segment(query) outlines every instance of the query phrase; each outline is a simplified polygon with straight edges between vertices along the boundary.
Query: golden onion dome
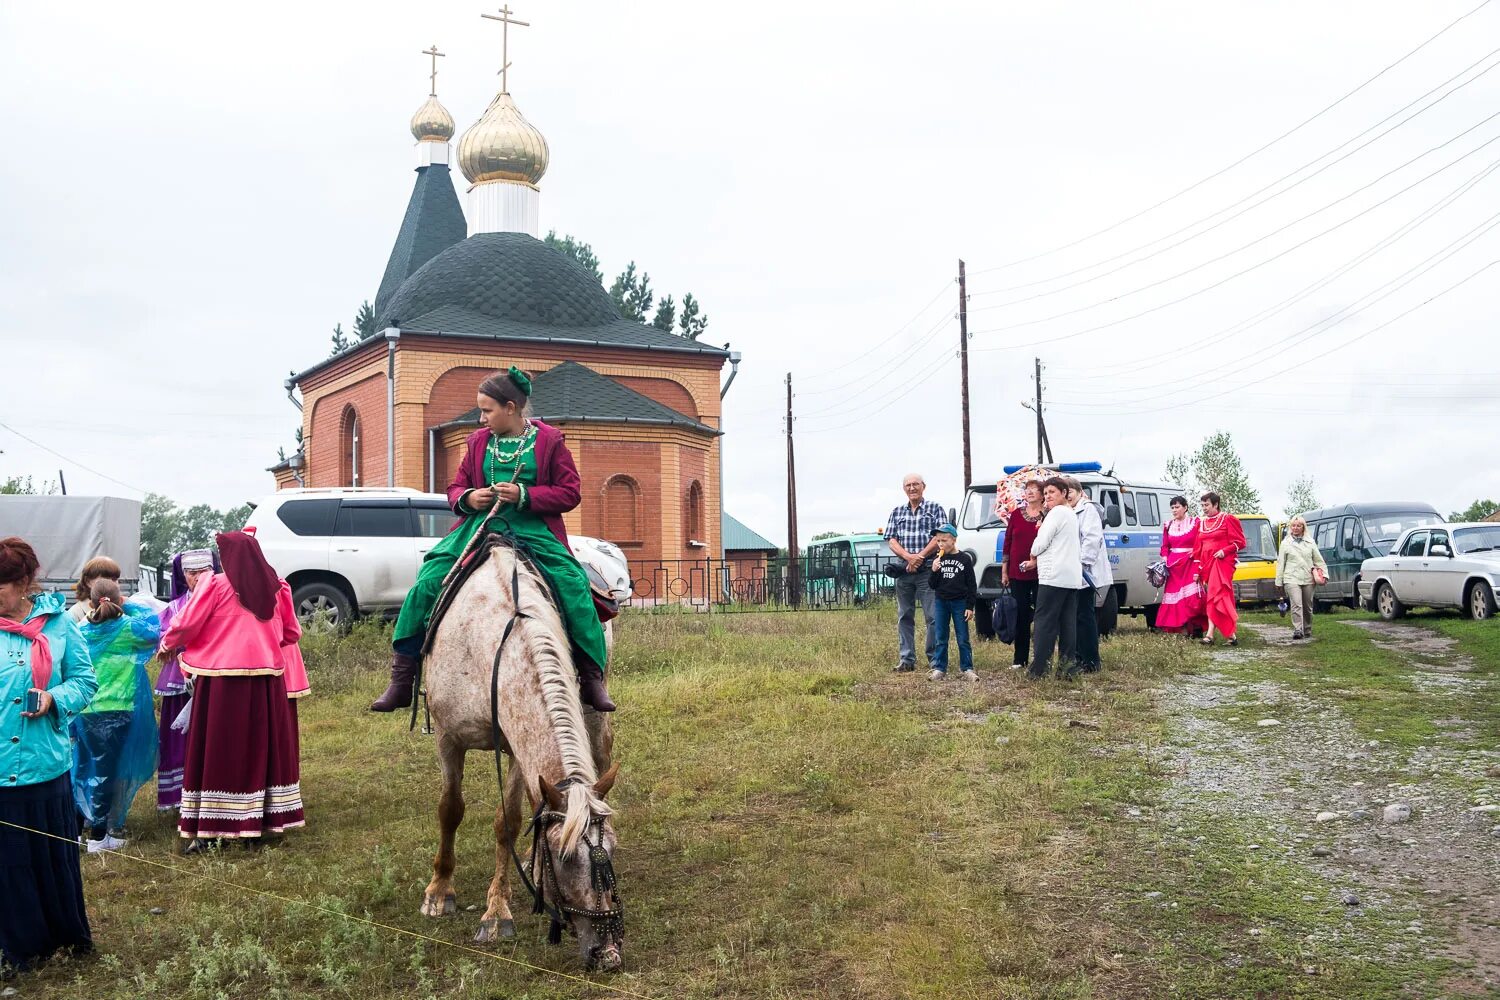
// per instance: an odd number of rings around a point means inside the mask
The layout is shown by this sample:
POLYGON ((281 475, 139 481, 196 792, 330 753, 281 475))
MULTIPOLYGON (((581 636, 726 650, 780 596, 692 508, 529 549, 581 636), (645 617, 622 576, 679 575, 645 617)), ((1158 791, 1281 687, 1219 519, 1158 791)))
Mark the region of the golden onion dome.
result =
POLYGON ((413 136, 419 141, 448 142, 456 132, 454 119, 444 106, 433 96, 429 96, 425 103, 416 111, 411 120, 410 126, 413 136))
POLYGON ((543 135, 522 116, 509 94, 502 91, 494 99, 478 121, 463 134, 458 147, 458 160, 465 176, 473 184, 502 180, 528 184, 534 187, 546 172, 549 159, 548 145, 543 135))

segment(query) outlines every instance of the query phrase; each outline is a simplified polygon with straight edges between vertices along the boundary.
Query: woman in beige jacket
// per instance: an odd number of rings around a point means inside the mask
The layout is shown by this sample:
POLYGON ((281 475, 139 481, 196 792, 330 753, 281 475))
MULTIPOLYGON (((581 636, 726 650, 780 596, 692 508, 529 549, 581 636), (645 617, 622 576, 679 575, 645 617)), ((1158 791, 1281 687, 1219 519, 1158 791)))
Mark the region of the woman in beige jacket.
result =
POLYGON ((1276 568, 1275 584, 1289 602, 1294 632, 1292 639, 1311 638, 1314 597, 1314 585, 1327 581, 1327 565, 1321 552, 1313 540, 1307 537, 1307 524, 1301 517, 1294 517, 1289 524, 1289 533, 1280 546, 1276 568))

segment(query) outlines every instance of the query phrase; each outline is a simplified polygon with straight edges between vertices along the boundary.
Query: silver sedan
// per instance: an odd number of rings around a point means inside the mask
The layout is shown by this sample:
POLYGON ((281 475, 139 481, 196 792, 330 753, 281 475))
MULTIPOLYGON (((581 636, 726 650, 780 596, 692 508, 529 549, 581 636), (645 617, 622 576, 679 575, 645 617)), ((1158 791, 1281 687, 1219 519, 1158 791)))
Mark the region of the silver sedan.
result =
POLYGON ((1397 541, 1390 555, 1367 559, 1362 564, 1359 585, 1360 604, 1372 608, 1388 621, 1403 616, 1410 607, 1458 607, 1475 620, 1486 620, 1496 615, 1496 592, 1500 590, 1500 522, 1444 524, 1407 530, 1397 541))

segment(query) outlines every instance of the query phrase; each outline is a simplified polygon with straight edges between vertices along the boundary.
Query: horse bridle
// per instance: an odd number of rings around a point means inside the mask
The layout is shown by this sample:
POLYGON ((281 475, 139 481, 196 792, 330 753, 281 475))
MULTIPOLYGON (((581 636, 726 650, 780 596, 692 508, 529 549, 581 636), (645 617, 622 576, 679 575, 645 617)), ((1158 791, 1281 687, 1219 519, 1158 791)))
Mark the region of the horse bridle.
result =
MULTIPOLYGON (((546 830, 551 825, 565 820, 565 814, 548 809, 545 801, 538 803, 531 822, 532 846, 529 867, 536 872, 540 860, 540 876, 534 884, 523 872, 522 877, 534 898, 533 913, 548 913, 551 917, 549 943, 560 943, 564 915, 588 919, 600 940, 624 938, 624 914, 611 857, 604 844, 604 817, 592 815, 579 841, 588 851, 591 887, 595 892, 607 894, 612 904, 609 908, 596 910, 574 907, 565 901, 557 878, 551 845, 546 836, 546 830), (550 887, 555 903, 548 903, 544 896, 550 887)), ((573 775, 556 786, 558 791, 587 780, 573 775)))

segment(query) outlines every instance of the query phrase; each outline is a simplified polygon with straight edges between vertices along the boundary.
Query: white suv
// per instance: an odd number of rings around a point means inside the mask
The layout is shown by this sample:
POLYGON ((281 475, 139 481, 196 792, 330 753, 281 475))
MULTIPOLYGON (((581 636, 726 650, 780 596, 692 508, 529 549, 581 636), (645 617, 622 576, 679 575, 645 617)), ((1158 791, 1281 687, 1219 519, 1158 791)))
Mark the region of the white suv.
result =
POLYGON ((424 556, 452 527, 456 519, 444 495, 399 488, 306 488, 282 490, 256 503, 245 527, 253 527, 264 554, 279 576, 289 581, 298 613, 305 620, 320 612, 335 626, 346 624, 357 615, 397 611, 413 583, 424 556))

